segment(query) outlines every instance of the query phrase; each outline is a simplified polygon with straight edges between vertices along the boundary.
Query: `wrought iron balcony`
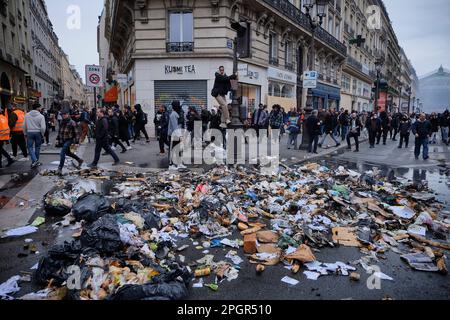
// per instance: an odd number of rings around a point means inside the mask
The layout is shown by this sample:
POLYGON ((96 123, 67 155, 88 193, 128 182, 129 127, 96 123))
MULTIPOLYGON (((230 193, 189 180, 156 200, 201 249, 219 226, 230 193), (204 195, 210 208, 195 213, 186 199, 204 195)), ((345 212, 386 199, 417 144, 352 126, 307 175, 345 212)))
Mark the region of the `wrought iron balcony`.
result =
POLYGON ((270 57, 269 60, 269 64, 273 65, 274 66, 279 66, 279 60, 278 58, 270 57))
MULTIPOLYGON (((262 0, 266 3, 278 11, 284 16, 292 20, 303 28, 311 32, 312 30, 309 19, 305 13, 304 13, 298 8, 287 0, 262 0)), ((345 45, 321 27, 316 30, 316 36, 317 38, 333 48, 346 57, 347 51, 345 45)))
POLYGON ((347 56, 347 64, 355 68, 359 71, 363 72, 363 69, 362 64, 355 59, 350 56, 347 56))
POLYGON ((296 71, 294 69, 294 64, 292 63, 286 63, 285 66, 286 70, 292 71, 292 72, 296 71))
POLYGON ((194 50, 194 42, 167 42, 166 44, 166 48, 167 52, 193 52, 194 50))

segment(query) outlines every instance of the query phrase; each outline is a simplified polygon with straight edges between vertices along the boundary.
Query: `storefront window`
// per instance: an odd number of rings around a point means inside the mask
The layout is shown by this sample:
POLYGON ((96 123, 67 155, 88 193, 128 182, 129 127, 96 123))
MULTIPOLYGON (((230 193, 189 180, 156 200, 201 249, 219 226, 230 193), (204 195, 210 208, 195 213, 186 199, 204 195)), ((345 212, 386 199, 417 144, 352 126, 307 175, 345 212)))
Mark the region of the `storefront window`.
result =
POLYGON ((282 90, 281 95, 284 98, 292 98, 293 96, 294 87, 290 85, 284 85, 282 90))
POLYGON ((249 112, 253 112, 256 107, 261 103, 261 87, 259 86, 252 85, 241 83, 239 83, 239 89, 238 93, 241 98, 241 105, 247 109, 246 113, 249 112))
POLYGON ((277 97, 281 97, 281 89, 279 84, 275 83, 274 86, 273 96, 277 97))

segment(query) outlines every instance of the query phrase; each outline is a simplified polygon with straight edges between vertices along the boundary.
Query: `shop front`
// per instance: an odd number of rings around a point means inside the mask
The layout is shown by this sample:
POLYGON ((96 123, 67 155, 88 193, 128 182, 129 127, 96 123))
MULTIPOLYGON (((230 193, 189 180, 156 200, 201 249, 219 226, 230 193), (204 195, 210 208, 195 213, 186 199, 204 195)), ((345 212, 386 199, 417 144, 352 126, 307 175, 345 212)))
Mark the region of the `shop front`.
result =
POLYGON ((218 104, 214 98, 210 94, 214 84, 215 74, 218 70, 219 66, 224 66, 227 74, 232 75, 232 60, 214 59, 183 59, 144 59, 136 60, 133 70, 134 79, 133 83, 133 87, 128 87, 130 100, 135 100, 135 104, 140 104, 149 117, 149 132, 154 133, 154 125, 152 120, 158 107, 165 104, 169 109, 173 100, 179 100, 185 111, 190 107, 194 107, 199 110, 204 106, 210 109, 218 104))
POLYGON ((296 108, 297 104, 296 92, 297 78, 297 74, 284 70, 279 69, 272 67, 268 67, 268 95, 267 102, 268 108, 270 111, 273 105, 278 104, 287 111, 293 108, 296 108))
POLYGON ((340 88, 323 83, 319 82, 318 81, 316 89, 312 89, 313 101, 313 108, 316 109, 322 108, 328 110, 333 108, 340 109, 340 99, 341 101, 340 88))
POLYGON ((257 66, 252 65, 245 63, 241 63, 238 65, 239 79, 239 85, 237 94, 240 99, 242 113, 241 117, 245 117, 249 119, 253 113, 258 107, 260 103, 263 103, 262 98, 265 94, 266 81, 267 77, 267 69, 257 66))

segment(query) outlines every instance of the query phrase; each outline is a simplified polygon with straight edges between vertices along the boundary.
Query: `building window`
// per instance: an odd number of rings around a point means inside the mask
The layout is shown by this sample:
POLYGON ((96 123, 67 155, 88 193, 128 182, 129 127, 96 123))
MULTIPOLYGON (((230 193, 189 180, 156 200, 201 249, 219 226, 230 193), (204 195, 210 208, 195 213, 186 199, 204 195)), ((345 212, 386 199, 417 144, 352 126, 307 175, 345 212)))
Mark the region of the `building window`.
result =
POLYGON ((276 33, 272 32, 271 31, 269 38, 269 63, 273 65, 277 66, 279 62, 278 61, 278 37, 276 33))
POLYGON ((268 95, 271 96, 277 97, 281 97, 281 89, 280 84, 275 82, 269 81, 269 86, 268 95))
POLYGON ((281 93, 281 97, 286 98, 293 98, 294 87, 291 85, 287 85, 287 84, 283 86, 281 93))
POLYGON ((353 79, 352 86, 352 93, 356 95, 357 87, 357 80, 355 79, 353 79))
POLYGON ((350 77, 346 75, 342 75, 342 87, 345 91, 350 92, 350 81, 351 81, 350 77))
POLYGON ((286 69, 292 71, 294 70, 293 61, 293 52, 292 43, 291 41, 287 41, 285 47, 286 51, 285 52, 286 69))
POLYGON ((169 40, 167 44, 167 52, 180 52, 193 51, 194 44, 193 41, 193 13, 185 11, 182 12, 178 11, 169 12, 169 40))

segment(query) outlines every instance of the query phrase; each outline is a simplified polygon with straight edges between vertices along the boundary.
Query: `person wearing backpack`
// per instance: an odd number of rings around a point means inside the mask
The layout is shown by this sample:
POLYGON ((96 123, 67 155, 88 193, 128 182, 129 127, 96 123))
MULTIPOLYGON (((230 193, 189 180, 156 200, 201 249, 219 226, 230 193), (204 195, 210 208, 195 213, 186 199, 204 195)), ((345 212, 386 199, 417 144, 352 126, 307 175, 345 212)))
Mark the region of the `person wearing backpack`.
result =
POLYGON ((148 114, 144 113, 140 104, 135 105, 135 116, 136 120, 135 129, 135 134, 133 142, 135 144, 136 140, 140 140, 140 134, 141 132, 144 134, 147 143, 151 143, 145 127, 148 123, 148 114))
POLYGON ((294 145, 294 150, 296 150, 298 146, 298 136, 300 132, 301 122, 301 120, 297 113, 293 110, 291 112, 290 110, 290 115, 287 122, 287 131, 289 135, 288 138, 288 142, 287 149, 290 150, 292 145, 294 145))

